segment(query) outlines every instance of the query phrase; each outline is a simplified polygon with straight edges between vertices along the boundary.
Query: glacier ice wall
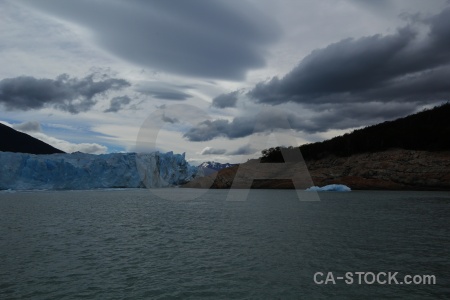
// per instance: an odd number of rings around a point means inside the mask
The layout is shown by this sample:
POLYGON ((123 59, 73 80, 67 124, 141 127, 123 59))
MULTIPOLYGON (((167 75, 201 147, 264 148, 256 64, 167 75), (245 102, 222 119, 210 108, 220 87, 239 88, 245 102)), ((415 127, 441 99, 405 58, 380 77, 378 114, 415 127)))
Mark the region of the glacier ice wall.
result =
POLYGON ((191 180, 197 174, 197 168, 189 165, 186 161, 184 154, 174 154, 173 152, 163 153, 158 152, 141 154, 133 153, 118 153, 98 155, 81 153, 41 155, 36 155, 20 153, 0 152, 0 190, 8 189, 19 190, 42 189, 74 189, 120 188, 165 187, 179 185, 191 180))

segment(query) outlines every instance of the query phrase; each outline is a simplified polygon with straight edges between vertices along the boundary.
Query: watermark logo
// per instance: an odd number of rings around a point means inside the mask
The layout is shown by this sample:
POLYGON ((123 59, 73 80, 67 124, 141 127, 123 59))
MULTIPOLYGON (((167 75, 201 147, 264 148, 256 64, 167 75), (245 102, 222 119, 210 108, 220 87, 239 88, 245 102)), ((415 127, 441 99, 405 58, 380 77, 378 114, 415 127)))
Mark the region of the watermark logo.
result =
MULTIPOLYGON (((170 174, 162 169, 158 157, 154 152, 159 150, 157 143, 158 136, 165 123, 181 122, 195 126, 198 122, 212 119, 206 112, 194 106, 186 104, 173 104, 158 109, 149 115, 142 125, 140 129, 136 143, 136 148, 139 153, 136 157, 136 164, 143 183, 150 191, 159 197, 171 200, 193 200, 205 194, 212 185, 217 174, 209 175, 211 186, 205 188, 192 190, 188 193, 170 191, 157 188, 170 186, 170 174), (176 120, 166 115, 166 111, 189 111, 189 114, 177 114, 176 120), (193 119, 192 114, 197 116, 193 119)), ((295 188, 299 201, 320 201, 317 191, 306 192, 303 190, 314 185, 310 174, 299 148, 287 148, 281 147, 280 151, 284 162, 275 163, 269 162, 261 162, 258 158, 241 164, 237 168, 236 174, 229 190, 227 198, 228 201, 246 201, 254 180, 290 180, 295 188)), ((264 119, 268 111, 261 111, 255 118, 254 129, 248 143, 250 147, 256 148, 266 145, 271 135, 276 139, 279 146, 287 146, 293 144, 293 140, 285 134, 278 134, 275 130, 269 135, 263 133, 268 124, 264 119)), ((282 111, 272 107, 269 112, 277 115, 277 127, 286 130, 292 130, 288 116, 282 111)), ((181 166, 185 173, 189 176, 188 166, 181 166)))
MULTIPOLYGON (((320 199, 317 192, 304 192, 305 189, 314 185, 312 179, 302 155, 300 149, 297 147, 290 148, 280 147, 280 151, 284 162, 277 163, 269 162, 264 163, 256 159, 240 165, 237 171, 228 194, 227 200, 232 201, 245 201, 247 197, 254 180, 290 180, 295 188, 299 201, 319 201, 320 199)), ((282 111, 271 107, 270 112, 277 115, 277 127, 289 130, 293 130, 291 126, 287 115, 282 111)), ((250 136, 249 143, 251 146, 256 145, 266 145, 271 135, 261 134, 254 134, 250 136)), ((261 111, 256 116, 255 120, 254 133, 262 132, 265 125, 264 117, 267 115, 267 111, 261 111)), ((276 140, 278 145, 282 145, 287 146, 293 143, 292 139, 283 134, 277 134, 277 132, 270 133, 276 140)))
MULTIPOLYGON (((195 125, 200 120, 207 120, 212 119, 206 112, 195 106, 187 104, 175 104, 161 107, 149 114, 142 124, 138 133, 136 144, 136 164, 139 175, 143 184, 150 192, 163 199, 170 200, 193 200, 199 198, 209 190, 205 189, 195 189, 187 193, 182 190, 166 189, 162 187, 169 187, 174 183, 169 181, 178 175, 176 174, 180 172, 188 179, 196 174, 191 173, 188 165, 181 165, 171 166, 178 168, 175 170, 170 170, 165 166, 161 160, 162 155, 157 154, 156 152, 162 152, 157 143, 158 136, 163 128, 168 124, 184 124, 195 125), (166 115, 166 111, 178 111, 177 118, 172 118, 166 115), (191 116, 195 116, 194 120, 191 116)), ((178 160, 180 164, 184 162, 184 157, 178 160)), ((177 159, 174 157, 175 164, 177 159)))

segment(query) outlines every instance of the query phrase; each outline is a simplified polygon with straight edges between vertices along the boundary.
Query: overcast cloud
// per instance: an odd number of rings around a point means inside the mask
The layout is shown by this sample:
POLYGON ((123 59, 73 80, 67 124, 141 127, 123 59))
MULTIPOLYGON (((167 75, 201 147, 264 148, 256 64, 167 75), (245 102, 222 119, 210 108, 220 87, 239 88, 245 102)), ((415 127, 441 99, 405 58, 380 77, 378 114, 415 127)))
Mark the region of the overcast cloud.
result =
POLYGON ((73 143, 47 135, 42 131, 40 123, 36 121, 29 121, 24 123, 9 125, 13 128, 17 130, 28 134, 50 145, 67 153, 77 152, 77 151, 85 153, 94 154, 102 154, 106 153, 108 149, 104 146, 97 143, 73 143))
POLYGON ((269 81, 259 83, 247 94, 258 103, 277 104, 291 102, 311 104, 326 103, 349 103, 374 101, 387 102, 400 102, 411 101, 423 103, 445 99, 449 99, 450 87, 448 80, 450 73, 450 9, 446 9, 439 14, 425 20, 415 26, 428 25, 428 31, 424 37, 412 25, 401 28, 395 34, 383 36, 376 35, 355 39, 350 38, 330 45, 325 48, 315 50, 301 61, 292 71, 282 78, 274 77, 269 81))
MULTIPOLYGON (((218 137, 233 139, 248 136, 256 132, 268 132, 275 129, 293 129, 299 132, 311 133, 324 132, 333 129, 349 129, 393 119, 413 113, 428 104, 434 104, 450 100, 450 21, 450 9, 446 9, 431 17, 416 16, 413 23, 397 30, 394 34, 388 35, 379 34, 356 39, 350 38, 331 44, 324 48, 314 50, 307 56, 291 71, 281 79, 276 76, 269 80, 259 83, 247 93, 248 97, 257 103, 275 105, 291 103, 301 104, 294 111, 291 106, 287 109, 282 106, 277 112, 264 111, 258 118, 251 110, 244 116, 235 117, 232 121, 225 119, 208 120, 200 123, 185 133, 184 137, 191 141, 208 141, 218 137), (289 119, 289 126, 280 121, 289 119), (299 114, 302 110, 311 112, 299 114)), ((239 93, 235 92, 220 95, 213 100, 213 106, 222 108, 235 106, 239 93)))
POLYGON ((225 149, 218 149, 210 147, 205 147, 201 152, 200 154, 203 155, 222 155, 226 153, 228 151, 225 149))
POLYGON ((228 1, 224 0, 210 1, 192 0, 188 1, 182 0, 163 1, 155 0, 142 1, 136 0, 121 1, 117 0, 104 0, 92 1, 88 0, 66 1, 52 0, 30 1, 21 1, 48 13, 71 21, 90 30, 103 48, 122 58, 138 65, 171 73, 193 76, 237 80, 243 79, 247 70, 265 66, 264 47, 277 40, 280 30, 275 22, 258 11, 258 8, 243 1, 228 1))
POLYGON ((149 0, 83 0, 71 1, 49 0, 4 0, 0 4, 0 66, 0 119, 12 123, 24 122, 22 130, 43 135, 40 124, 59 124, 91 129, 83 132, 62 127, 55 135, 67 137, 74 144, 85 141, 108 145, 110 151, 133 151, 140 128, 152 114, 157 113, 153 123, 158 129, 158 148, 187 154, 188 159, 200 161, 208 154, 223 161, 249 158, 255 155, 249 142, 273 132, 287 137, 283 144, 318 141, 361 127, 405 116, 450 99, 450 3, 445 0, 423 1, 419 0, 373 1, 343 0, 330 2, 326 0, 251 0, 233 1, 175 0, 171 1, 149 0), (100 76, 96 70, 105 70, 106 76, 100 76))
POLYGON ((226 94, 223 94, 218 96, 214 98, 212 102, 212 106, 219 108, 235 107, 238 99, 238 96, 239 92, 237 91, 226 94))
POLYGON ((15 129, 24 132, 29 132, 27 133, 34 132, 41 132, 42 130, 40 123, 36 121, 28 121, 30 122, 19 123, 21 124, 16 124, 12 127, 15 129))
POLYGON ((154 81, 152 82, 141 82, 134 88, 137 92, 151 96, 156 99, 167 100, 185 100, 193 96, 182 91, 184 89, 191 89, 194 87, 177 85, 161 82, 154 81))
POLYGON ((418 109, 416 103, 403 103, 395 102, 389 103, 369 102, 367 103, 355 103, 351 105, 322 104, 311 107, 307 110, 300 109, 294 110, 290 109, 263 109, 257 114, 252 113, 251 115, 236 117, 231 121, 225 119, 207 120, 200 122, 188 130, 184 135, 187 140, 195 142, 208 141, 221 137, 232 139, 247 137, 255 133, 259 133, 270 132, 278 130, 294 130, 298 132, 303 132, 308 134, 328 131, 330 128, 338 130, 370 125, 380 122, 393 119, 413 113, 418 109))
POLYGON ((110 107, 107 109, 103 111, 105 112, 117 112, 123 108, 123 106, 128 104, 132 101, 131 100, 128 96, 122 96, 120 97, 114 97, 114 98, 110 100, 110 107))
POLYGON ((248 155, 253 154, 259 150, 254 149, 251 145, 247 144, 243 146, 242 146, 235 150, 227 152, 228 155, 248 155))
POLYGON ((270 110, 266 109, 255 115, 237 117, 230 121, 225 119, 207 120, 201 122, 194 126, 183 135, 190 141, 208 141, 218 137, 225 137, 230 139, 234 139, 248 136, 254 133, 269 132, 275 129, 291 129, 308 128, 309 124, 295 113, 287 113, 280 109, 270 110))
POLYGON ((96 96, 103 95, 110 91, 116 91, 131 85, 127 80, 110 78, 106 79, 94 80, 96 74, 92 74, 80 79, 71 77, 67 74, 63 74, 54 79, 39 79, 29 76, 23 76, 12 78, 8 78, 0 80, 0 103, 8 110, 23 110, 40 109, 48 106, 75 114, 87 111, 93 107, 97 102, 96 96))

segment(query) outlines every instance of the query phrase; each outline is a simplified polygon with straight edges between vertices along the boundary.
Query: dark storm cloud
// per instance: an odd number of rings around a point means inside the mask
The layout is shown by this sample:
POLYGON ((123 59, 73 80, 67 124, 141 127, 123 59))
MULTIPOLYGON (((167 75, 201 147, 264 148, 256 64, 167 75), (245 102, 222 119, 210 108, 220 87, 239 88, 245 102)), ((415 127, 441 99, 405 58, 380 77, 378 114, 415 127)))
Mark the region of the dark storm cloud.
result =
POLYGON ((184 134, 184 137, 191 141, 207 141, 219 137, 224 137, 232 139, 249 136, 254 133, 269 131, 276 129, 292 129, 302 127, 302 122, 294 113, 285 113, 280 110, 266 110, 256 116, 237 117, 230 121, 224 119, 212 120, 207 120, 199 123, 184 134))
POLYGON ((94 1, 86 0, 70 1, 48 0, 34 1, 22 0, 27 4, 64 19, 74 22, 91 30, 102 47, 116 55, 138 65, 173 73, 194 76, 238 80, 243 78, 247 70, 264 66, 264 55, 265 47, 277 39, 281 32, 276 24, 258 11, 257 7, 243 1, 229 1, 223 0, 211 1, 193 0, 189 1, 181 0, 164 1, 154 0, 132 0, 126 1, 112 0, 94 1))
POLYGON ((188 86, 181 86, 169 84, 161 82, 142 82, 137 85, 135 89, 136 91, 153 97, 154 98, 162 100, 185 100, 192 97, 192 95, 185 93, 180 90, 188 88, 190 89, 194 87, 188 86))
POLYGON ((122 109, 122 106, 125 105, 129 104, 131 101, 131 99, 127 96, 123 96, 119 97, 114 97, 110 102, 110 107, 103 112, 117 112, 122 109))
POLYGON ((416 112, 418 106, 414 103, 403 103, 393 102, 389 103, 371 102, 369 103, 357 103, 350 105, 329 104, 319 105, 312 108, 314 110, 319 113, 307 119, 296 128, 296 130, 308 133, 324 132, 330 129, 343 129, 354 128, 362 126, 366 126, 382 122, 388 120, 392 120, 416 112))
POLYGON ((222 155, 226 153, 227 152, 226 149, 220 149, 208 147, 206 147, 206 148, 202 150, 200 154, 203 155, 222 155))
MULTIPOLYGON (((309 107, 312 112, 305 115, 300 115, 290 110, 266 110, 256 116, 236 117, 231 121, 220 119, 212 121, 208 120, 199 123, 184 134, 185 138, 191 141, 208 141, 216 138, 223 137, 230 139, 240 138, 249 136, 254 133, 261 133, 279 130, 287 130, 291 129, 298 132, 311 133, 324 132, 330 129, 345 129, 365 126, 400 117, 410 114, 416 111, 417 107, 415 103, 391 103, 372 102, 368 103, 356 103, 352 105, 326 104, 321 104, 309 107)), ((240 152, 227 153, 233 156, 240 152)))
POLYGON ((39 79, 28 76, 24 76, 12 78, 7 78, 0 81, 0 103, 8 110, 23 110, 40 109, 48 106, 75 114, 89 110, 92 106, 96 104, 96 96, 104 94, 109 91, 118 90, 130 86, 128 82, 122 79, 105 78, 95 81, 96 74, 92 74, 81 79, 73 78, 66 74, 62 74, 55 79, 39 79))
POLYGON ((395 34, 386 36, 377 35, 356 39, 346 39, 322 49, 315 50, 301 61, 298 66, 281 79, 274 77, 270 81, 257 84, 248 94, 254 100, 261 103, 278 104, 288 102, 307 103, 350 103, 374 101, 389 102, 426 102, 450 99, 450 82, 446 79, 450 73, 450 9, 445 9, 441 13, 426 20, 425 25, 430 29, 424 37, 413 27, 425 24, 417 24, 400 29, 395 34))
POLYGON ((235 107, 237 102, 238 98, 237 99, 239 92, 237 91, 226 94, 222 94, 214 98, 212 102, 212 106, 219 108, 235 107))
POLYGON ((439 14, 427 19, 416 18, 416 22, 422 22, 398 30, 395 34, 385 36, 377 35, 356 39, 346 39, 322 49, 315 50, 301 61, 302 62, 283 78, 274 77, 269 81, 258 84, 247 94, 257 102, 275 105, 289 102, 298 103, 300 112, 304 109, 310 110, 310 114, 297 115, 293 109, 285 112, 266 112, 264 117, 237 117, 231 121, 225 120, 205 121, 200 123, 185 134, 185 138, 194 141, 205 141, 220 137, 225 137, 230 139, 248 136, 254 132, 266 132, 278 129, 291 129, 308 133, 322 132, 332 129, 347 129, 363 126, 397 118, 413 113, 426 104, 435 104, 450 99, 450 21, 450 9, 446 9, 439 14), (427 26, 428 30, 425 35, 417 30, 418 26, 427 26), (285 126, 287 118, 290 125, 285 126))
POLYGON ((180 121, 176 118, 168 117, 164 112, 161 117, 161 120, 166 123, 174 124, 179 122, 180 121))
POLYGON ((253 148, 248 144, 243 146, 242 146, 237 149, 233 151, 228 152, 227 154, 230 155, 247 155, 255 153, 257 150, 253 148))
POLYGON ((208 120, 204 121, 191 128, 190 130, 183 135, 186 138, 190 141, 208 141, 218 137, 226 137, 231 139, 240 137, 247 136, 253 133, 254 129, 252 123, 246 120, 250 118, 235 118, 232 122, 223 119, 213 120, 214 121, 208 120))
POLYGON ((257 117, 236 117, 232 121, 224 120, 204 121, 193 127, 184 136, 190 141, 207 141, 221 136, 231 139, 243 137, 256 133, 280 129, 291 129, 307 133, 323 132, 332 129, 346 129, 369 125, 404 116, 415 112, 426 104, 434 104, 450 100, 450 9, 446 9, 429 19, 417 18, 421 22, 398 30, 395 34, 385 36, 377 35, 356 39, 346 39, 313 52, 302 60, 303 61, 283 78, 274 77, 269 81, 258 84, 247 94, 257 102, 275 105, 290 102, 301 104, 297 111, 310 110, 308 114, 299 115, 292 109, 285 112, 275 111, 268 111, 257 117), (418 26, 427 26, 425 34, 416 30, 418 26))
POLYGON ((362 6, 364 7, 371 10, 383 10, 392 9, 393 2, 389 0, 379 0, 375 1, 371 0, 350 0, 356 5, 362 6))

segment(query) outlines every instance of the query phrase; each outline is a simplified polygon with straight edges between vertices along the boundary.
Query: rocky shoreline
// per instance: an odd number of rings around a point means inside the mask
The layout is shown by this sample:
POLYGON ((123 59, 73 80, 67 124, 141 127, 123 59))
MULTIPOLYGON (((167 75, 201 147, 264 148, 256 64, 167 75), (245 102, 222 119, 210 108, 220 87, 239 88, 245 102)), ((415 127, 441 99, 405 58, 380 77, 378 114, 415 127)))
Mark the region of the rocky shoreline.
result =
MULTIPOLYGON (((356 154, 348 157, 329 156, 321 159, 305 161, 310 175, 305 177, 305 186, 311 184, 307 177, 311 178, 314 185, 321 186, 332 184, 343 184, 348 186, 353 190, 450 190, 450 151, 423 151, 395 149, 380 152, 356 154)), ((182 186, 192 188, 206 188, 225 189, 231 187, 238 168, 249 167, 256 161, 251 161, 236 167, 221 170, 216 174, 196 179, 182 186)), ((295 188, 291 179, 268 180, 253 180, 252 188, 283 189, 290 189, 295 188)), ((286 164, 286 174, 292 174, 298 172, 286 164)), ((271 179, 270 169, 262 177, 271 179)), ((278 174, 271 178, 280 178, 278 174)))

